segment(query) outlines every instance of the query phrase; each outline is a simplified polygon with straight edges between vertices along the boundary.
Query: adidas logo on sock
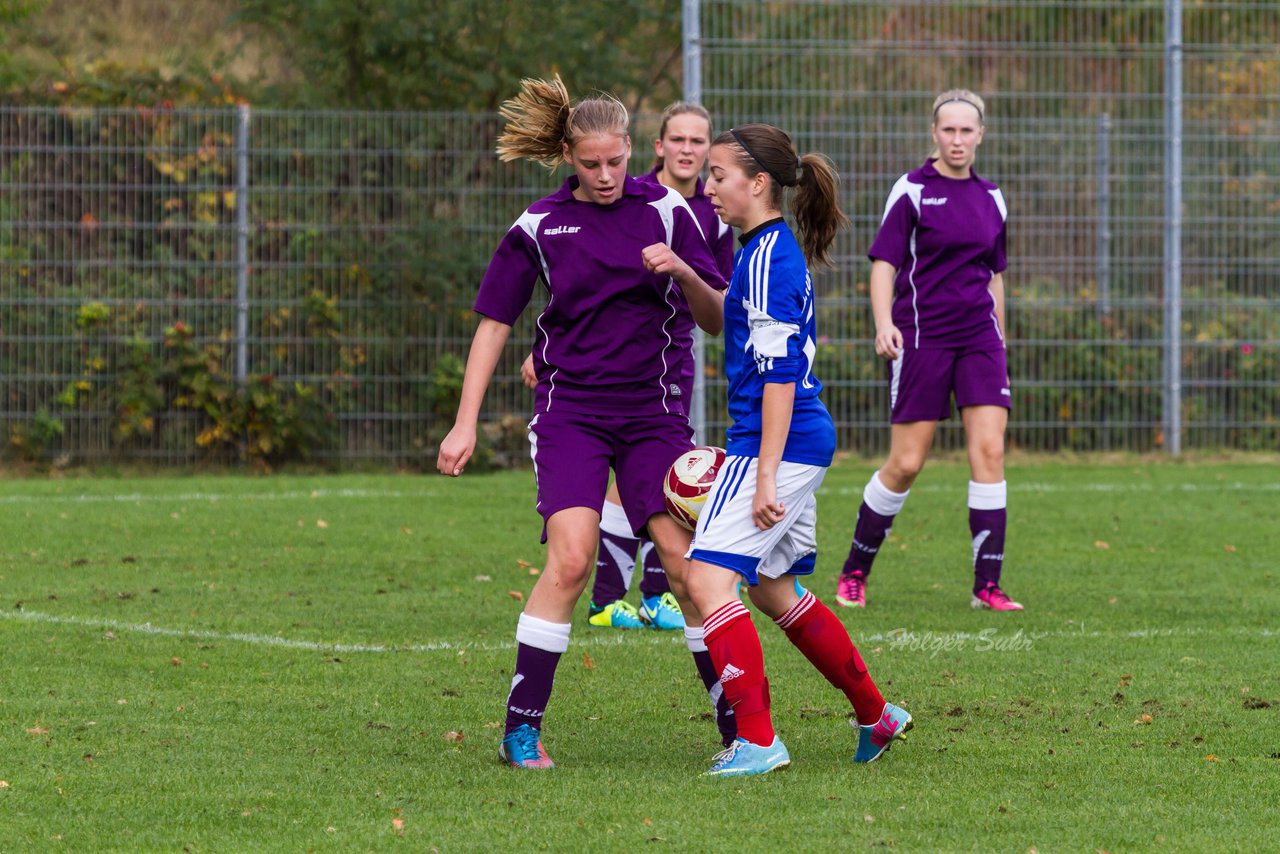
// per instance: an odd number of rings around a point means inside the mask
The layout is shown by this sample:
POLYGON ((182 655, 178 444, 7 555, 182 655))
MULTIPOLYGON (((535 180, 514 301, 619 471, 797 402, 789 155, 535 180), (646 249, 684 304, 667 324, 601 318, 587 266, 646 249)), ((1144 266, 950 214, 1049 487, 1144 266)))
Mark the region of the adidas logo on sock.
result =
POLYGON ((729 663, 725 667, 720 675, 719 679, 721 683, 729 681, 740 676, 744 675, 744 671, 729 663))

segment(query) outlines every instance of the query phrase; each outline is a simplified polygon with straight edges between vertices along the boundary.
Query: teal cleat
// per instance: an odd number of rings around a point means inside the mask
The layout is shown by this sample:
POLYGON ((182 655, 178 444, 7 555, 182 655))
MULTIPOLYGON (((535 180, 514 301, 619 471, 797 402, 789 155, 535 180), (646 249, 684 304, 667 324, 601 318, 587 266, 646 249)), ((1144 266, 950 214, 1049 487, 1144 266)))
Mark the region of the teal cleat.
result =
POLYGON ((790 765, 788 749, 775 734, 774 742, 766 747, 749 742, 742 738, 737 738, 724 750, 713 756, 714 763, 704 776, 739 776, 764 774, 790 765))
POLYGON ((858 763, 869 763, 875 760, 892 745, 895 738, 905 740, 905 733, 913 727, 913 719, 907 711, 890 703, 886 702, 880 721, 873 725, 859 726, 855 720, 850 723, 859 731, 859 744, 852 761, 858 763))
POLYGON ((659 630, 682 630, 686 627, 680 606, 672 593, 666 592, 659 596, 643 597, 639 613, 642 620, 651 628, 659 630))
POLYGON ((499 755, 502 762, 515 768, 530 769, 547 769, 554 768, 554 764, 548 755, 540 740, 540 730, 528 724, 522 724, 503 738, 499 748, 499 755))

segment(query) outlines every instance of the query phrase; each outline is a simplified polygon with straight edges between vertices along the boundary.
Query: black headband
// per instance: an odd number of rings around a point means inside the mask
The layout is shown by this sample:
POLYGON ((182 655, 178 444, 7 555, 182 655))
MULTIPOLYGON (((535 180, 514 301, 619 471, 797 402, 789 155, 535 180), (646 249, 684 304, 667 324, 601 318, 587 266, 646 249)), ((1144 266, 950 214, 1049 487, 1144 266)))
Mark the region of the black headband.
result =
POLYGON ((981 122, 984 120, 983 111, 977 104, 970 100, 960 97, 954 97, 941 102, 935 108, 933 112, 935 120, 936 119, 938 111, 945 104, 957 102, 967 104, 974 108, 978 113, 981 122))
POLYGON ((775 180, 780 186, 793 186, 799 183, 799 174, 802 167, 802 162, 798 157, 796 161, 796 180, 790 185, 780 177, 754 153, 740 134, 734 129, 730 129, 729 133, 755 163, 775 180))

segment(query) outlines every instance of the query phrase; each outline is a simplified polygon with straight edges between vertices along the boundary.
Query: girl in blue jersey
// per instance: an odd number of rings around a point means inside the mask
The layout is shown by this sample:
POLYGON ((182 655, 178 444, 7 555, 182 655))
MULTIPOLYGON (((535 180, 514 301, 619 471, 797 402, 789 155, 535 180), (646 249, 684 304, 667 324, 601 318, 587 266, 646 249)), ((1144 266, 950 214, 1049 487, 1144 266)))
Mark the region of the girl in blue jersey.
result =
MULTIPOLYGON (((547 550, 545 567, 528 598, 516 630, 516 665, 507 702, 507 722, 499 753, 504 762, 518 768, 553 768, 541 740, 541 727, 559 659, 567 649, 573 608, 587 583, 610 469, 616 473, 623 508, 634 531, 647 530, 657 547, 677 596, 683 597, 688 535, 666 512, 661 482, 672 460, 693 446, 688 417, 671 392, 681 344, 671 334, 682 313, 690 315, 710 333, 719 333, 722 322, 716 285, 723 285, 702 233, 684 199, 676 192, 626 176, 631 148, 626 107, 610 96, 589 98, 573 106, 559 78, 523 81, 521 93, 500 110, 507 123, 497 146, 501 160, 530 159, 552 168, 566 161, 574 172, 559 191, 532 204, 503 237, 484 276, 473 308, 481 316, 467 361, 455 425, 440 445, 437 468, 444 475, 461 476, 475 448, 478 416, 489 380, 512 328, 540 281, 549 293, 546 307, 537 320, 534 353, 538 383, 529 438, 547 550)), ((686 618, 700 626, 696 610, 685 599, 686 618)))
POLYGON ((980 96, 958 88, 940 94, 934 101, 932 133, 936 148, 926 163, 897 180, 886 204, 881 226, 868 253, 872 261, 870 291, 876 329, 875 352, 890 362, 891 444, 888 461, 868 480, 847 559, 837 585, 837 602, 843 606, 863 607, 872 564, 927 457, 939 420, 950 418, 952 396, 965 428, 971 472, 968 501, 974 572, 972 607, 1006 611, 1023 609, 1000 588, 1006 529, 1006 483, 1004 477, 1004 437, 1011 400, 1004 341, 1005 202, 998 186, 979 177, 972 167, 983 137, 985 106, 980 96))
POLYGON ((871 762, 912 724, 908 712, 884 701, 843 625, 828 608, 800 586, 796 576, 812 574, 816 559, 816 493, 835 452, 835 425, 819 397, 822 385, 813 372, 817 338, 809 262, 828 263, 828 250, 838 230, 849 224, 836 199, 838 175, 820 153, 798 157, 789 137, 776 127, 756 123, 736 128, 716 138, 709 155, 708 191, 722 220, 742 230, 732 281, 724 296, 725 367, 732 424, 727 433, 727 457, 704 504, 690 553, 689 594, 704 619, 704 637, 737 723, 739 737, 715 758, 708 775, 762 774, 789 764, 789 752, 774 732, 760 640, 748 611, 735 594, 739 581, 748 584, 750 599, 852 704, 859 736, 854 762, 871 762), (799 244, 781 214, 786 187, 798 187, 792 208, 803 239, 799 244))

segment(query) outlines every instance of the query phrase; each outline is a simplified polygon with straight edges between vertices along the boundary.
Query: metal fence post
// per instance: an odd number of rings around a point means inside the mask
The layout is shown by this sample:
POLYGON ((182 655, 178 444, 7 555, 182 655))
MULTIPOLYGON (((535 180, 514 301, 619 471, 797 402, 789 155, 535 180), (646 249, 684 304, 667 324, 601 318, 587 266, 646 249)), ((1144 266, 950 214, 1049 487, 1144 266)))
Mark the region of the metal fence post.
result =
POLYGON ((1097 200, 1098 231, 1096 268, 1098 299, 1101 312, 1105 315, 1111 312, 1110 293, 1110 255, 1111 251, 1110 198, 1110 147, 1111 121, 1109 113, 1104 113, 1099 117, 1098 130, 1098 167, 1097 200))
POLYGON ((1182 376, 1181 364, 1182 186, 1182 110, 1183 106, 1182 53, 1182 0, 1166 0, 1165 67, 1165 200, 1164 218, 1165 376, 1164 413, 1165 446, 1171 455, 1180 455, 1182 425, 1181 408, 1182 376))
POLYGON ((249 183, 249 140, 250 106, 242 103, 238 109, 236 195, 237 236, 236 241, 236 276, 236 357, 235 374, 237 383, 241 385, 246 383, 248 375, 248 353, 247 346, 249 301, 248 296, 248 243, 249 221, 248 189, 249 183))
MULTIPOLYGON (((701 62, 700 0, 682 0, 682 33, 684 101, 700 105, 702 99, 701 62)), ((690 419, 697 443, 707 442, 706 429, 706 419, 705 334, 695 323, 693 334, 693 351, 695 364, 690 412, 690 419)))

